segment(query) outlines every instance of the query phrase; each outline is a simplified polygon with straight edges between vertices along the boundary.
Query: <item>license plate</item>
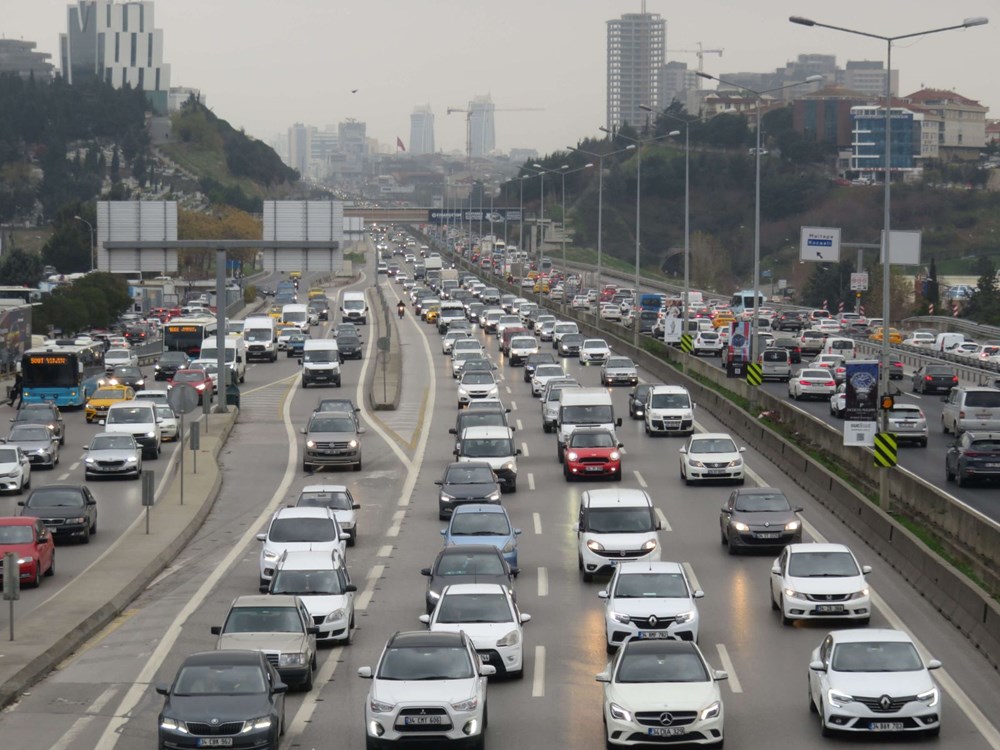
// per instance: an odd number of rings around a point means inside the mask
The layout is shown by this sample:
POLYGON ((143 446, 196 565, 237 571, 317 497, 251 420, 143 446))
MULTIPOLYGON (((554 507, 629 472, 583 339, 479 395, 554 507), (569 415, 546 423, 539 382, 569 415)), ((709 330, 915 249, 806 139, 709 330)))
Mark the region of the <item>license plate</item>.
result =
POLYGON ((584 468, 588 472, 599 472, 603 470, 603 467, 599 466, 588 466, 584 468))
POLYGON ((776 539, 780 537, 780 532, 765 532, 763 533, 757 533, 755 536, 762 539, 776 539))
POLYGON ((904 729, 904 722, 871 722, 868 726, 869 730, 874 731, 900 731, 904 729))
POLYGON ((705 472, 709 475, 721 475, 726 474, 724 470, 711 469, 713 470, 708 470, 705 472))
POLYGON ((816 611, 822 613, 841 612, 845 611, 843 605, 837 604, 827 604, 823 605, 816 605, 816 611))
POLYGON ((684 727, 652 727, 647 730, 647 735, 655 737, 665 737, 680 736, 685 733, 684 727))
POLYGON ((636 637, 641 640, 674 640, 674 638, 669 631, 642 631, 640 630, 636 637))
POLYGON ((219 737, 215 738, 199 738, 198 743, 198 747, 231 747, 233 744, 233 738, 229 737, 219 737))
POLYGON ((986 463, 985 462, 984 467, 989 468, 1000 468, 1000 463, 986 463))
POLYGON ((404 725, 414 726, 427 725, 439 725, 443 723, 443 717, 436 715, 434 716, 410 716, 404 717, 404 725))

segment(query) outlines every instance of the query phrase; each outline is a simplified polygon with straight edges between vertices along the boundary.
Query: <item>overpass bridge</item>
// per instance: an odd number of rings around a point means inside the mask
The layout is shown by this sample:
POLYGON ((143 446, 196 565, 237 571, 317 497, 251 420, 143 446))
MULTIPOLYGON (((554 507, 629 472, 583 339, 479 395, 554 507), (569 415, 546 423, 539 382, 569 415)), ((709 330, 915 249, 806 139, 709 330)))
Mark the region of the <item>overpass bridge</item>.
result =
POLYGON ((361 218, 364 224, 401 223, 422 224, 428 223, 429 212, 433 209, 426 207, 422 208, 410 207, 370 207, 350 206, 345 204, 343 210, 344 218, 361 218))

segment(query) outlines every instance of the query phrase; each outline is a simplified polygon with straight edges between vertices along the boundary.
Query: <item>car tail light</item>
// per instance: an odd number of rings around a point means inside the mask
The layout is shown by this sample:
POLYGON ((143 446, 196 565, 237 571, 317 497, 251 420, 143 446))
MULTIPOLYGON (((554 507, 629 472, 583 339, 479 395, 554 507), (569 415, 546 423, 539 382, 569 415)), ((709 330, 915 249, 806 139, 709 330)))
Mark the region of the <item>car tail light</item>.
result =
POLYGON ((804 386, 808 386, 812 385, 812 382, 807 380, 800 380, 800 385, 804 386))
POLYGON ((966 451, 965 454, 966 457, 982 457, 980 456, 984 455, 977 451, 966 451))
POLYGON ((954 383, 958 383, 959 379, 957 376, 953 376, 952 381, 954 383))
POLYGON ((836 385, 834 381, 830 380, 832 381, 828 381, 824 384, 827 386, 834 386, 836 385))
POLYGON ((959 418, 962 419, 966 418, 966 414, 964 411, 964 410, 959 412, 959 418))
POLYGON ((927 380, 928 382, 933 380, 933 377, 929 375, 928 374, 925 378, 926 382, 927 380))

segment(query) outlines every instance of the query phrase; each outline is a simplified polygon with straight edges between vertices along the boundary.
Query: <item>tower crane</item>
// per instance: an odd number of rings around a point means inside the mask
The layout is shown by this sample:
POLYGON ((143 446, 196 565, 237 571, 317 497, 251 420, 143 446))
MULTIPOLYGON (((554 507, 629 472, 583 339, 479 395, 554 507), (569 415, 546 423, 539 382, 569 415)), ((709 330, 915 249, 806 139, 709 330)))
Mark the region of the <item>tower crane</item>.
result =
POLYGON ((667 50, 667 54, 681 53, 688 54, 695 54, 698 59, 698 72, 703 72, 703 68, 704 56, 710 54, 716 54, 721 57, 723 54, 724 49, 703 49, 702 43, 698 41, 697 45, 698 49, 694 50, 690 49, 683 49, 667 50))
MULTIPOLYGON (((459 113, 466 113, 466 147, 467 163, 471 164, 472 152, 472 142, 471 119, 473 112, 472 108, 465 108, 449 107, 446 114, 459 113)), ((543 111, 543 108, 498 108, 494 107, 492 112, 514 112, 537 111, 543 111)))

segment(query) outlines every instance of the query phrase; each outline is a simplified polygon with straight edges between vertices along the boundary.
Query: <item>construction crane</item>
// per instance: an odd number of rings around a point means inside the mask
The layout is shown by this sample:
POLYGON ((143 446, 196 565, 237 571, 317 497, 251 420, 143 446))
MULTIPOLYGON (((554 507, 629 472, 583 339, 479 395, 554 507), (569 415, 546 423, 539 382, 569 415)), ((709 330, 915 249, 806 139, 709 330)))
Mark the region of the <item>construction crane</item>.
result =
POLYGON ((702 42, 697 43, 698 49, 694 50, 688 49, 683 49, 667 50, 667 54, 683 53, 686 54, 695 54, 698 58, 698 72, 703 72, 704 68, 703 69, 704 56, 710 54, 716 54, 722 57, 724 49, 703 49, 702 42))
MULTIPOLYGON (((449 107, 446 114, 459 113, 466 113, 466 145, 467 163, 471 165, 472 153, 472 141, 471 118, 474 111, 470 108, 455 108, 449 107)), ((493 108, 492 112, 513 112, 536 111, 543 111, 543 108, 493 108)))

